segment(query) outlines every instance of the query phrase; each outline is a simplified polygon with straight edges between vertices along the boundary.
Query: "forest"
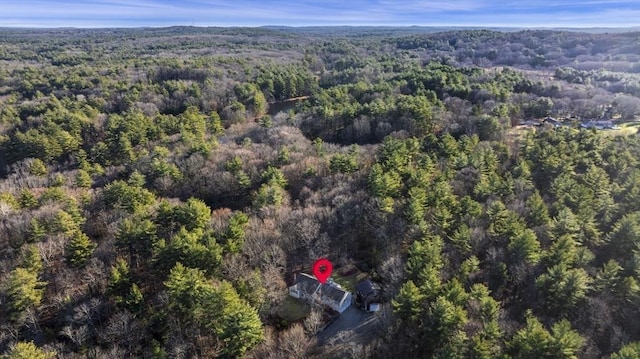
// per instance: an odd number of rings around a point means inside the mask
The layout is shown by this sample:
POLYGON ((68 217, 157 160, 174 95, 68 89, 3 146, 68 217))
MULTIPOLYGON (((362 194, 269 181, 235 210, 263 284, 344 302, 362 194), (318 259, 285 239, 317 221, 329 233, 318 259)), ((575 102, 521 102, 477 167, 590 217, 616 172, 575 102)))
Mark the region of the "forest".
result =
POLYGON ((0 29, 0 358, 599 358, 628 359, 640 357, 640 123, 640 32, 586 32, 551 30, 494 30, 406 28, 231 28, 171 27, 130 29, 0 29), (313 301, 307 304, 288 296, 296 274, 310 273, 313 262, 322 256, 332 260, 336 282, 353 291, 353 280, 369 279, 381 286, 381 310, 370 315, 366 332, 354 328, 326 338, 341 316, 313 301), (605 129, 587 124, 609 123, 605 129))

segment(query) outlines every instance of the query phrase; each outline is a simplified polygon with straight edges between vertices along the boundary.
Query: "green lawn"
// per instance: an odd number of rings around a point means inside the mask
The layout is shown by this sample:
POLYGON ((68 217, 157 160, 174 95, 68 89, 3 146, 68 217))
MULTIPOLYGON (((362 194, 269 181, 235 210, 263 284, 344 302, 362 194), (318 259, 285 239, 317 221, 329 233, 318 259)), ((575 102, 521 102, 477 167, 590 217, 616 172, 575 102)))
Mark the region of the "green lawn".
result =
POLYGON ((367 278, 367 274, 353 267, 351 270, 345 271, 338 270, 332 277, 333 280, 340 285, 347 291, 354 292, 356 284, 360 281, 367 278), (345 275, 341 275, 341 273, 345 273, 345 275))
POLYGON ((278 312, 278 316, 290 323, 292 323, 306 317, 310 312, 311 309, 309 304, 303 300, 294 298, 288 295, 283 302, 278 312))

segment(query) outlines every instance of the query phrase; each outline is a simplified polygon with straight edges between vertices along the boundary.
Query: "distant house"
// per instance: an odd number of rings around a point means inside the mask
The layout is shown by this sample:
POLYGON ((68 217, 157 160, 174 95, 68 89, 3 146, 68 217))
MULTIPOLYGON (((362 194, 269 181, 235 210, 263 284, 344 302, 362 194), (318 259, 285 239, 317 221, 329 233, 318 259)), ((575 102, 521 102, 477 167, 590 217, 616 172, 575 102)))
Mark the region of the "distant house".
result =
POLYGON ((610 120, 588 120, 590 121, 585 121, 581 123, 580 127, 582 128, 589 129, 594 128, 599 130, 608 129, 613 129, 614 125, 612 121, 610 120))
POLYGON ((356 286, 356 303, 360 308, 369 312, 377 312, 380 308, 380 304, 381 300, 380 295, 380 289, 376 284, 369 280, 365 280, 360 282, 356 286))
POLYGON ((580 127, 581 128, 586 129, 595 128, 594 120, 589 120, 591 121, 585 121, 581 122, 580 127))
POLYGON ((344 289, 338 284, 332 281, 328 281, 325 283, 321 283, 314 277, 304 273, 298 274, 293 285, 289 289, 289 295, 293 297, 316 302, 329 307, 340 313, 344 312, 352 303, 352 294, 344 289))
POLYGON ((529 126, 540 126, 542 125, 541 121, 533 119, 528 119, 530 120, 525 120, 521 122, 522 125, 529 126))
POLYGON ((547 117, 541 121, 545 124, 547 124, 557 128, 558 127, 562 127, 563 125, 561 121, 552 117, 547 117))

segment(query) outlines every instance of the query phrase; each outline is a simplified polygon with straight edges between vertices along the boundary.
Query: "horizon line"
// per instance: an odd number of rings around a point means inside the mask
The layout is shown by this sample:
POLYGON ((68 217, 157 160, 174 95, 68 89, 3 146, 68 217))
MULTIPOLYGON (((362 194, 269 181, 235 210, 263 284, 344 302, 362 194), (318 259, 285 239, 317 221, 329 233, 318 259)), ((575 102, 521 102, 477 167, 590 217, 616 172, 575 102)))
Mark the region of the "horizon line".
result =
POLYGON ((0 26, 0 29, 33 29, 37 30, 74 29, 82 30, 101 29, 157 29, 177 27, 198 28, 266 28, 272 27, 279 28, 291 28, 295 29, 308 28, 337 28, 341 27, 360 28, 459 28, 482 29, 489 28, 522 29, 636 29, 640 30, 640 25, 622 25, 618 26, 614 25, 606 25, 565 26, 543 25, 537 25, 533 26, 523 25, 361 25, 343 24, 321 25, 276 25, 272 24, 262 25, 197 25, 176 24, 172 25, 156 25, 124 26, 120 25, 108 26, 40 26, 36 25, 18 26, 0 26))

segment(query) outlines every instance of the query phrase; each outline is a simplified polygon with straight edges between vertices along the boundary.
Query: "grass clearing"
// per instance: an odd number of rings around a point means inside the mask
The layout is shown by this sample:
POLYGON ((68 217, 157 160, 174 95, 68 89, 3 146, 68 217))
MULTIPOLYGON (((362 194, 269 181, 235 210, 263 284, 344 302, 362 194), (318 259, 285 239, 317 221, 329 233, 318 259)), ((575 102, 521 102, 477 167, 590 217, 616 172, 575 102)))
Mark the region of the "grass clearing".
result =
POLYGON ((636 122, 628 122, 617 125, 620 127, 617 129, 613 129, 604 131, 603 133, 608 136, 626 136, 636 134, 640 129, 640 123, 636 122))
POLYGON ((536 130, 536 128, 532 126, 522 125, 518 125, 506 130, 505 133, 505 139, 508 143, 512 143, 519 142, 525 139, 528 133, 532 132, 536 130))

